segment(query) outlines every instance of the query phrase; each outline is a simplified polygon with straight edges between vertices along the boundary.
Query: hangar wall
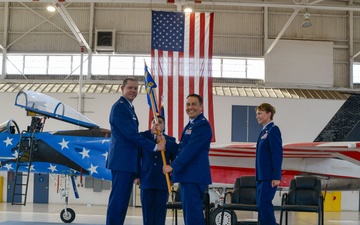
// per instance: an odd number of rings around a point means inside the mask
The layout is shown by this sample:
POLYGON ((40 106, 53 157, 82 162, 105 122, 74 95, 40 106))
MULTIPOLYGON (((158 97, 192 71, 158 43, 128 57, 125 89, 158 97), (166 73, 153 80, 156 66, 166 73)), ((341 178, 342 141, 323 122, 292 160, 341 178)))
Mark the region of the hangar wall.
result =
MULTIPOLYGON (((304 99, 270 98, 214 96, 214 113, 216 144, 222 144, 231 142, 231 109, 232 105, 249 105, 256 106, 264 102, 268 102, 276 106, 277 112, 274 118, 275 123, 279 125, 281 129, 284 143, 313 141, 345 101, 341 100, 304 99)), ((109 129, 109 125, 108 118, 112 104, 120 97, 120 94, 86 94, 84 101, 84 115, 96 123, 101 127, 109 129)), ((13 119, 18 123, 20 130, 24 130, 30 122, 30 118, 25 116, 25 111, 18 107, 14 106, 15 97, 17 93, 0 93, 1 105, 5 105, 0 112, 0 121, 5 121, 9 119, 13 119)), ((147 129, 148 113, 148 106, 145 94, 139 94, 134 103, 140 123, 139 129, 143 130, 147 129)), ((59 100, 77 110, 77 94, 73 93, 45 93, 59 100)), ((44 129, 48 131, 52 130, 77 129, 74 126, 52 119, 46 121, 44 129)))

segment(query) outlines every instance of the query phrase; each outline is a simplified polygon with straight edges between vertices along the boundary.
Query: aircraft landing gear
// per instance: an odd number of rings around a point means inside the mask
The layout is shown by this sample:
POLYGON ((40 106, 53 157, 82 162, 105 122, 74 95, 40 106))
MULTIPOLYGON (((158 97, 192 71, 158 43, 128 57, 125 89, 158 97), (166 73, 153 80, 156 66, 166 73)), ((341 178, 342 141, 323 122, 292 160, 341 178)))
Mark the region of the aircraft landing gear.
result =
MULTIPOLYGON (((233 210, 225 210, 224 215, 223 221, 223 225, 236 225, 237 223, 237 217, 233 210)), ((218 207, 211 212, 210 221, 210 225, 219 225, 221 224, 221 220, 222 208, 220 207, 218 207)))
POLYGON ((76 214, 75 216, 75 211, 70 208, 66 208, 61 211, 60 216, 61 220, 65 223, 72 223, 70 222, 74 221, 76 214))
MULTIPOLYGON (((74 221, 76 215, 74 210, 68 207, 69 189, 70 177, 69 175, 65 175, 65 187, 63 187, 58 183, 60 183, 58 178, 58 180, 51 174, 52 177, 57 184, 60 192, 61 198, 64 198, 65 202, 65 205, 63 210, 61 211, 60 216, 61 220, 65 223, 70 223, 74 221)), ((78 197, 77 190, 75 192, 75 188, 74 187, 75 196, 78 197)), ((72 178, 73 185, 75 185, 75 181, 72 176, 71 178, 72 178)))

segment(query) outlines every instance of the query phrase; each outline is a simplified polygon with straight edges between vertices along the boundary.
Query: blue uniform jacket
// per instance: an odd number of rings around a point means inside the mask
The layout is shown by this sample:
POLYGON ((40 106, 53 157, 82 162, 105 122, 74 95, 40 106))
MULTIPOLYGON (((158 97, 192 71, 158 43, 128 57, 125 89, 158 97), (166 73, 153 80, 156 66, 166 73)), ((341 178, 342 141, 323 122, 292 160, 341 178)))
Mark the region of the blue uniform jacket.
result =
POLYGON ((272 122, 268 124, 262 131, 260 135, 257 143, 256 152, 256 180, 259 181, 268 180, 266 181, 277 180, 281 180, 281 170, 283 155, 282 142, 281 133, 279 127, 272 122))
MULTIPOLYGON (((145 189, 153 189, 168 190, 165 176, 162 169, 163 165, 162 157, 160 151, 154 152, 150 152, 142 149, 140 155, 141 153, 140 172, 140 188, 145 189)), ((166 146, 165 157, 168 165, 175 157, 178 151, 178 147, 175 138, 164 134, 166 141, 166 146)), ((156 141, 150 131, 141 132, 142 135, 155 143, 156 141)))
POLYGON ((138 173, 139 163, 139 147, 140 147, 147 151, 152 152, 157 144, 142 136, 138 131, 138 125, 139 125, 137 117, 129 102, 122 96, 113 106, 111 110, 109 120, 111 128, 111 133, 110 146, 107 164, 107 168, 113 170, 127 172, 131 172, 138 173))
POLYGON ((189 182, 194 183, 203 184, 207 185, 212 183, 210 171, 209 153, 212 136, 212 130, 210 124, 206 118, 205 118, 202 113, 192 121, 192 123, 187 125, 183 130, 179 146, 179 151, 178 155, 175 160, 171 164, 172 169, 173 167, 172 180, 174 182, 189 182))

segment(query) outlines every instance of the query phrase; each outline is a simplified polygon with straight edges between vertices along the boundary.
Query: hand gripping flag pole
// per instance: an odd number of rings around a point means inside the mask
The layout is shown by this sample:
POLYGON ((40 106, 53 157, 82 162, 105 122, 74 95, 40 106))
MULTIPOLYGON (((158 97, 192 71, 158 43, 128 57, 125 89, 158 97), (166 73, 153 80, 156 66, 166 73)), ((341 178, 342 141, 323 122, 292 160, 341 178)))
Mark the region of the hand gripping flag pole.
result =
MULTIPOLYGON (((157 86, 154 80, 148 70, 145 60, 144 59, 145 69, 145 80, 144 78, 146 89, 148 103, 153 114, 155 122, 158 123, 158 120, 157 115, 159 115, 157 106, 156 101, 155 93, 154 90, 157 86)), ((171 194, 171 187, 170 182, 169 173, 165 173, 168 190, 169 194, 171 194)), ((163 161, 163 165, 167 165, 166 159, 165 156, 165 151, 161 151, 162 161, 163 161)), ((156 131, 158 132, 157 135, 160 135, 160 130, 156 131)), ((160 142, 158 143, 161 143, 161 139, 160 142)))

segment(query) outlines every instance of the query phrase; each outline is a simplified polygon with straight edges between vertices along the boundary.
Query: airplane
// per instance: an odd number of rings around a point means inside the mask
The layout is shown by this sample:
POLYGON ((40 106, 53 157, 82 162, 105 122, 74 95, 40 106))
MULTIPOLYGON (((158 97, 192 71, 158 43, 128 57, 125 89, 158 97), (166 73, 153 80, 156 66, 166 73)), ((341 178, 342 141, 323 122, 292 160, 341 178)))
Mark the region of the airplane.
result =
MULTIPOLYGON (((0 158, 2 171, 15 172, 15 183, 13 187, 13 193, 12 204, 19 204, 13 199, 20 197, 20 204, 26 205, 27 186, 29 179, 29 173, 40 173, 61 174, 66 176, 66 184, 71 182, 76 197, 78 197, 77 191, 74 179, 75 176, 91 176, 98 179, 107 180, 111 180, 111 174, 110 170, 106 169, 106 162, 108 155, 110 136, 110 130, 101 128, 89 119, 70 107, 51 97, 37 92, 23 90, 18 93, 15 100, 15 106, 24 108, 29 116, 32 116, 31 123, 25 131, 20 131, 18 124, 12 119, 0 124, 0 158), (72 124, 77 126, 82 129, 59 131, 43 131, 46 120, 51 118, 72 124), (23 176, 27 178, 25 184, 19 182, 23 176)), ((69 187, 65 184, 66 188, 60 187, 65 199, 65 207, 60 214, 61 220, 66 223, 71 223, 75 218, 75 211, 68 207, 68 191, 69 187)))
MULTIPOLYGON (((0 170, 11 172, 21 172, 26 175, 31 172, 66 175, 66 179, 71 179, 75 194, 77 193, 74 176, 91 176, 98 179, 111 180, 111 173, 105 166, 109 148, 111 131, 100 127, 95 123, 77 111, 57 100, 44 94, 32 91, 22 90, 16 96, 15 105, 24 109, 31 118, 31 124, 21 133, 16 121, 11 119, 0 125, 0 161, 2 165, 0 170), (59 131, 43 131, 44 125, 49 118, 76 125, 80 129, 59 131)), ((360 168, 360 142, 316 142, 284 144, 283 176, 280 187, 285 189, 289 186, 290 180, 297 176, 316 176, 324 180, 323 185, 325 190, 347 190, 360 188, 360 176, 357 172, 360 168)), ((222 144, 211 144, 211 148, 209 153, 213 183, 211 189, 211 201, 217 205, 221 205, 221 199, 227 187, 231 187, 237 177, 244 175, 255 175, 255 159, 256 143, 235 143, 220 145, 222 144), (217 187, 223 187, 220 192, 217 187)), ((60 215, 61 220, 66 223, 71 223, 75 218, 75 212, 68 205, 68 192, 62 188, 66 204, 60 215)), ((22 189, 18 195, 25 195, 22 189)), ((16 179, 15 180, 14 191, 15 196, 16 179)), ((24 204, 26 204, 26 190, 24 204)))

